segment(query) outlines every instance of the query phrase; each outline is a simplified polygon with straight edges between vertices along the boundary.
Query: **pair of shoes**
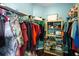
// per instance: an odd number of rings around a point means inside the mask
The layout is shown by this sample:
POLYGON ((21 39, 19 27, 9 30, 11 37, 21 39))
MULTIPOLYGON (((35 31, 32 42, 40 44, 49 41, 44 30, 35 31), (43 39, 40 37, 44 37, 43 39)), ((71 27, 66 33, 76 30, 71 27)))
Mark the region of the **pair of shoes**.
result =
POLYGON ((33 50, 33 56, 37 56, 37 55, 33 50))
POLYGON ((28 52, 28 56, 32 56, 32 53, 30 52, 28 52))

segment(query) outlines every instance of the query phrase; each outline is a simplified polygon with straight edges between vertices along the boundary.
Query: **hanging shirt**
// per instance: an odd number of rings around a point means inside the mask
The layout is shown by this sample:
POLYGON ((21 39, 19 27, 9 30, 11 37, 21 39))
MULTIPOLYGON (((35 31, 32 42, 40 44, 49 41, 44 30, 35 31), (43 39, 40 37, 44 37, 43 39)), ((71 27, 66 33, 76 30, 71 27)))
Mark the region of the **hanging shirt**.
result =
POLYGON ((33 41, 32 35, 33 37, 32 32, 33 29, 32 28, 32 23, 30 22, 28 22, 26 23, 27 29, 28 40, 27 49, 25 50, 30 51, 34 50, 33 49, 32 46, 33 48, 32 39, 33 41))
POLYGON ((17 41, 13 35, 12 31, 11 30, 11 29, 8 18, 10 18, 6 16, 5 29, 5 46, 1 48, 0 47, 0 51, 3 55, 4 56, 15 56, 16 54, 17 45, 17 41))
POLYGON ((32 33, 33 41, 33 45, 36 45, 37 34, 36 29, 36 27, 33 23, 32 25, 32 29, 33 29, 32 33))
POLYGON ((77 48, 79 48, 79 41, 78 28, 78 21, 76 19, 78 18, 74 18, 75 22, 74 20, 72 27, 73 25, 72 30, 71 34, 72 32, 71 36, 74 40, 75 46, 77 48))
MULTIPOLYGON (((10 24, 8 19, 5 24, 5 32, 6 44, 6 56, 15 56, 16 54, 17 45, 17 41, 12 32, 11 29, 10 24)), ((7 18, 8 18, 8 17, 7 16, 7 18)))
POLYGON ((4 46, 5 46, 5 37, 4 33, 5 29, 5 16, 0 15, 0 48, 4 46))
POLYGON ((28 37, 27 32, 27 28, 25 23, 23 22, 24 23, 20 24, 22 33, 24 43, 20 49, 20 55, 23 56, 25 52, 25 50, 27 47, 28 37))
POLYGON ((41 32, 40 27, 39 25, 32 23, 32 39, 33 37, 32 42, 34 52, 35 51, 37 47, 37 45, 39 42, 38 43, 39 39, 38 39, 41 32))
POLYGON ((15 34, 16 38, 17 42, 18 40, 18 48, 16 54, 16 55, 20 55, 20 49, 23 44, 24 44, 21 31, 20 26, 18 20, 18 16, 13 17, 13 21, 12 19, 11 22, 12 32, 15 34))

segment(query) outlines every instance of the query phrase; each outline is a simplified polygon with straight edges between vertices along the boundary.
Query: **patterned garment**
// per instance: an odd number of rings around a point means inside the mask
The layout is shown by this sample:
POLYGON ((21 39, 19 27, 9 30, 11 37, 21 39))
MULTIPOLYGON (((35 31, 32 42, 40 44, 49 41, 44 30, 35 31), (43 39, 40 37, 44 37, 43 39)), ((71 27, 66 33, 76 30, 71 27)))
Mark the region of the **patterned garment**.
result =
POLYGON ((18 44, 17 46, 17 41, 12 32, 11 29, 8 19, 8 18, 7 16, 7 21, 5 23, 5 46, 1 48, 0 49, 0 55, 3 56, 15 56, 16 55, 16 51, 18 44))
POLYGON ((17 16, 12 18, 13 20, 15 20, 10 22, 12 29, 12 31, 16 37, 16 39, 18 42, 18 46, 16 54, 18 56, 20 56, 20 49, 24 43, 23 40, 21 29, 18 21, 18 17, 17 16))

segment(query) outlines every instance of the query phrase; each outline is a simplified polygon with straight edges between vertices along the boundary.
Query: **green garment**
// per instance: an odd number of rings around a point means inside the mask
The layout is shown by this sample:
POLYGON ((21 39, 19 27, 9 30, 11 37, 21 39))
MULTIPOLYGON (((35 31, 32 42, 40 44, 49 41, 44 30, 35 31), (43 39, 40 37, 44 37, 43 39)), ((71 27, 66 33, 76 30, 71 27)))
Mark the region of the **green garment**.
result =
POLYGON ((36 23, 40 25, 45 26, 45 21, 35 21, 36 23))

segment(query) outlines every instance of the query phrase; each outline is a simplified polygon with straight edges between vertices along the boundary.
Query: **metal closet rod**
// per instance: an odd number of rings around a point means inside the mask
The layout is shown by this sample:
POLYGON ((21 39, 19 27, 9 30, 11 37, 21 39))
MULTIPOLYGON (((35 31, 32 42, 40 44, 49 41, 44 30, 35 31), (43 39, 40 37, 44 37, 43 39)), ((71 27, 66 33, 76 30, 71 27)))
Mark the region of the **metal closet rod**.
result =
MULTIPOLYGON (((1 8, 8 11, 12 12, 21 16, 30 16, 28 15, 27 15, 21 12, 15 10, 11 8, 6 6, 0 5, 0 9, 1 8)), ((35 17, 34 15, 33 17, 35 17)))
POLYGON ((25 14, 20 12, 13 9, 9 7, 0 5, 0 8, 4 9, 8 11, 12 12, 21 16, 28 16, 25 14))

